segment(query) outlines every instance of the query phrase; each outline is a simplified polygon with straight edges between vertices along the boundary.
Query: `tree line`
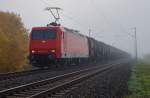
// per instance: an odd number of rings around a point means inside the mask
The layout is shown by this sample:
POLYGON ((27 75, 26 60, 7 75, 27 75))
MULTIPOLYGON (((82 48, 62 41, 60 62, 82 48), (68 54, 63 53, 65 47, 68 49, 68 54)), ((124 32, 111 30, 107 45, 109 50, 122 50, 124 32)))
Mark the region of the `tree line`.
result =
POLYGON ((12 12, 6 12, 0 11, 0 71, 1 73, 6 72, 10 72, 25 69, 23 68, 27 67, 27 58, 28 52, 27 54, 28 44, 28 36, 27 29, 25 28, 20 16, 12 12))

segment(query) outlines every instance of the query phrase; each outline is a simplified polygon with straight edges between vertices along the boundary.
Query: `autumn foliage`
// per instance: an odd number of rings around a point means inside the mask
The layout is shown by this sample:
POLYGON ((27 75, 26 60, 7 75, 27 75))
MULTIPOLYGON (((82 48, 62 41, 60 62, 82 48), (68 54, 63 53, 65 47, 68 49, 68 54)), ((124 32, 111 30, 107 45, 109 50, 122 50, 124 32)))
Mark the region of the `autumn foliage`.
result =
POLYGON ((25 68, 27 64, 26 65, 27 59, 27 31, 24 26, 19 15, 15 14, 16 13, 4 12, 0 11, 0 72, 9 72, 19 70, 25 68))

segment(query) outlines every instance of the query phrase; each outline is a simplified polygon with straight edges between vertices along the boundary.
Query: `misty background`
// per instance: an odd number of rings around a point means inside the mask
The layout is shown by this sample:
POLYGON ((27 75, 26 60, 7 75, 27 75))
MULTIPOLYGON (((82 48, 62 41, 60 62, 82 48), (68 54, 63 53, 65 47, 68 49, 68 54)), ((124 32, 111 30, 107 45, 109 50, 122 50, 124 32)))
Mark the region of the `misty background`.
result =
POLYGON ((146 54, 150 54, 150 43, 149 45, 150 39, 150 0, 31 0, 0 0, 0 11, 5 11, 14 12, 20 15, 22 18, 26 28, 30 30, 34 26, 45 26, 49 23, 54 21, 53 17, 52 16, 49 12, 44 10, 46 6, 47 7, 59 7, 63 9, 60 13, 61 19, 59 23, 66 27, 76 29, 80 31, 80 33, 87 35, 89 34, 89 29, 91 29, 91 36, 96 39, 117 47, 121 49, 131 53, 133 56, 134 54, 134 40, 133 36, 135 31, 131 28, 137 27, 138 51, 138 56, 141 57, 145 55, 146 54))

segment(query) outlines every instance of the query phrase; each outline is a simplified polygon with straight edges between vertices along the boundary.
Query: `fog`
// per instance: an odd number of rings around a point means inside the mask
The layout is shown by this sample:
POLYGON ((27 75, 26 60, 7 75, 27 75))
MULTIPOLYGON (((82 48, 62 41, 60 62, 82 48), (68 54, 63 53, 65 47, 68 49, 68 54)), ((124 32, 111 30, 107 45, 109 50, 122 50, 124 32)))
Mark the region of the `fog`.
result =
POLYGON ((31 0, 0 0, 0 11, 7 11, 14 12, 18 14, 22 17, 22 20, 27 28, 28 28, 30 31, 33 26, 46 26, 46 25, 54 20, 50 13, 44 10, 45 7, 51 6, 55 7, 59 7, 63 9, 60 13, 61 19, 59 23, 66 27, 75 29, 79 30, 82 34, 88 35, 89 33, 89 29, 91 29, 91 36, 98 40, 102 41, 111 45, 112 45, 129 52, 134 55, 134 40, 133 36, 135 31, 131 28, 137 27, 138 51, 138 56, 141 57, 146 54, 150 54, 150 44, 149 46, 150 38, 149 40, 150 34, 150 5, 150 0, 31 0))

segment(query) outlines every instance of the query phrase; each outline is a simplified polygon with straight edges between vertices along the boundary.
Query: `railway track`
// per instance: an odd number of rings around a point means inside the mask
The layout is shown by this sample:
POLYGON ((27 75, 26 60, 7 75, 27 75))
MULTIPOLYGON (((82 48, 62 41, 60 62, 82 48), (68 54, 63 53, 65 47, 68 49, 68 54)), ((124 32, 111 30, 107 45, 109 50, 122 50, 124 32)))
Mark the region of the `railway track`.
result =
POLYGON ((83 70, 78 71, 67 74, 62 75, 47 79, 40 81, 27 84, 12 88, 6 90, 0 91, 0 98, 41 98, 50 97, 58 93, 62 90, 65 92, 69 91, 66 89, 85 80, 97 74, 101 73, 110 69, 117 64, 121 64, 119 63, 112 63, 114 64, 110 64, 102 68, 101 66, 96 66, 92 68, 90 68, 83 70))
POLYGON ((13 73, 0 74, 0 81, 3 81, 9 79, 20 77, 29 75, 34 74, 36 74, 40 72, 45 72, 49 70, 47 69, 33 69, 31 70, 24 71, 18 72, 11 72, 13 73))
MULTIPOLYGON (((69 73, 83 69, 92 67, 89 65, 86 66, 71 66, 60 68, 47 69, 46 71, 46 69, 40 70, 36 70, 35 72, 33 71, 30 72, 30 71, 26 73, 22 72, 23 73, 9 73, 8 76, 5 74, 8 78, 4 78, 6 79, 0 81, 0 91, 3 90, 15 87, 26 84, 42 80, 53 77, 64 74, 69 73)), ((93 64, 93 66, 96 66, 96 64, 93 64)))

